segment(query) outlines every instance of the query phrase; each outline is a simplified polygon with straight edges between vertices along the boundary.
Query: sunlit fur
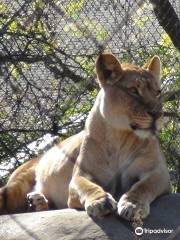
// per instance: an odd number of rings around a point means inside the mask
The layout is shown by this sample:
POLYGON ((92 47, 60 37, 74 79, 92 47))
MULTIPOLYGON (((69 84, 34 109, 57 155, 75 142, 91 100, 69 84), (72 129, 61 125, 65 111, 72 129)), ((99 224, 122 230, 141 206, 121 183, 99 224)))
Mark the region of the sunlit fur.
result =
MULTIPOLYGON (((102 88, 101 93, 101 98, 100 109, 101 113, 112 126, 113 127, 119 129, 130 130, 132 124, 138 127, 134 132, 139 136, 144 138, 148 137, 151 133, 151 129, 152 117, 148 112, 153 112, 162 113, 162 107, 161 100, 158 93, 160 91, 159 82, 155 76, 147 69, 139 68, 133 65, 122 65, 124 69, 120 79, 115 84, 111 85, 106 85, 102 88), (130 91, 133 89, 137 89, 138 95, 130 91)), ((162 114, 159 114, 159 117, 155 120, 156 131, 162 127, 162 114)))
POLYGON ((41 192, 51 204, 57 208, 69 207, 85 209, 89 215, 93 215, 97 217, 101 215, 105 215, 116 208, 116 202, 113 197, 117 196, 117 189, 119 189, 118 195, 124 194, 118 204, 118 213, 123 216, 123 208, 130 212, 128 208, 131 204, 135 204, 135 209, 128 216, 130 218, 140 211, 143 219, 149 214, 149 204, 158 196, 169 191, 170 187, 169 174, 156 136, 160 127, 162 120, 162 106, 160 96, 160 59, 156 56, 146 63, 143 68, 128 64, 120 64, 116 57, 111 54, 102 54, 97 58, 96 65, 97 79, 101 88, 94 105, 90 112, 85 125, 85 130, 67 139, 63 142, 55 146, 42 156, 39 157, 26 163, 16 170, 10 178, 6 186, 0 189, 0 205, 1 211, 15 212, 19 209, 24 209, 26 200, 26 194, 35 190, 41 192), (107 195, 106 190, 113 195, 107 195), (106 207, 112 205, 112 210, 106 207), (105 203, 109 200, 109 205, 105 203))

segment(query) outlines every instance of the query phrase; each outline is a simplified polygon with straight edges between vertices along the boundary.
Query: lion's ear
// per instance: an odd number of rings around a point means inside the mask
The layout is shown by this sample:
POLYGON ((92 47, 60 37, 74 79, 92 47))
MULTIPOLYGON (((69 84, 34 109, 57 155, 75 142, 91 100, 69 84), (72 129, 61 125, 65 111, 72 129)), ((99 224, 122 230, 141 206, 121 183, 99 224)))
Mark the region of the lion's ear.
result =
POLYGON ((100 55, 99 56, 96 61, 96 71, 98 80, 101 86, 108 84, 112 85, 119 80, 121 76, 123 71, 121 67, 121 65, 117 58, 113 55, 109 53, 104 53, 100 55))
POLYGON ((144 68, 149 70, 151 72, 158 82, 159 86, 160 85, 161 73, 161 63, 160 58, 156 55, 150 59, 144 66, 144 68))

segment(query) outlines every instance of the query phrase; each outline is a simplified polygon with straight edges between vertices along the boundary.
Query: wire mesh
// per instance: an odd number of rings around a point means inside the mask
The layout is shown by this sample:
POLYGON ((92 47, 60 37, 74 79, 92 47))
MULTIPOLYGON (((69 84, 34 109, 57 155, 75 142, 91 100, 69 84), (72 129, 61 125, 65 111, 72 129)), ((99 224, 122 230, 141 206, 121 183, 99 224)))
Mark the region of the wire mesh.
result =
POLYGON ((165 97, 164 111, 167 117, 166 127, 162 132, 160 137, 164 152, 175 177, 176 185, 180 187, 179 134, 179 117, 180 57, 179 51, 180 47, 180 0, 167 1, 119 0, 92 1, 80 0, 36 0, 22 1, 2 0, 0 4, 0 160, 0 169, 3 182, 8 174, 26 159, 36 153, 36 147, 41 144, 47 134, 58 136, 62 139, 79 131, 84 127, 84 122, 97 94, 98 87, 95 82, 94 61, 98 54, 105 49, 117 55, 121 61, 131 62, 141 65, 150 57, 156 53, 160 56, 163 64, 162 79, 162 87, 165 97), (28 144, 38 140, 31 149, 28 144))

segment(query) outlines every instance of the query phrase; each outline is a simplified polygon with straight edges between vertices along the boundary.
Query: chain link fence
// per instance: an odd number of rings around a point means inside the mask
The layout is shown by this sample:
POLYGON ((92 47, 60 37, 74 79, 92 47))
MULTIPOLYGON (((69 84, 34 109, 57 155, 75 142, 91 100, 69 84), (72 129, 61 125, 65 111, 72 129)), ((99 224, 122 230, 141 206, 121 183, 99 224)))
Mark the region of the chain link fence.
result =
POLYGON ((180 0, 153 0, 149 1, 111 0, 98 1, 92 0, 25 0, 1 0, 0 5, 0 167, 1 185, 12 171, 24 161, 38 152, 48 148, 55 141, 60 140, 81 130, 87 115, 92 106, 99 87, 95 84, 94 60, 101 51, 107 50, 117 55, 121 61, 131 62, 141 65, 150 57, 156 54, 160 56, 163 65, 162 78, 162 88, 164 100, 165 126, 160 135, 160 140, 172 174, 175 191, 180 191, 179 120, 180 72, 180 0))

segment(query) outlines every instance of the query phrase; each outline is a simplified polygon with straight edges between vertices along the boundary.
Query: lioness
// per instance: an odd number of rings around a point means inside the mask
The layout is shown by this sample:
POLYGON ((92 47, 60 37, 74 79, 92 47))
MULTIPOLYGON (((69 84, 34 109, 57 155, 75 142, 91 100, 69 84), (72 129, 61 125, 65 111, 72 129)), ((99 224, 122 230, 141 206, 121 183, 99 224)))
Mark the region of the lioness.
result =
POLYGON ((67 139, 61 143, 53 147, 45 154, 25 163, 12 174, 6 186, 0 189, 0 207, 1 211, 15 212, 24 209, 27 201, 26 196, 31 205, 37 210, 45 210, 53 206, 57 208, 69 208, 85 209, 90 216, 97 217, 101 217, 117 210, 118 214, 124 218, 130 220, 134 218, 138 215, 143 219, 150 213, 150 203, 159 196, 170 191, 170 179, 164 158, 161 152, 158 140, 156 135, 162 124, 162 108, 160 86, 160 71, 161 65, 159 57, 155 56, 141 68, 134 65, 126 64, 121 64, 115 56, 109 53, 103 53, 97 58, 96 65, 97 78, 101 88, 94 105, 86 121, 85 130, 67 139))

